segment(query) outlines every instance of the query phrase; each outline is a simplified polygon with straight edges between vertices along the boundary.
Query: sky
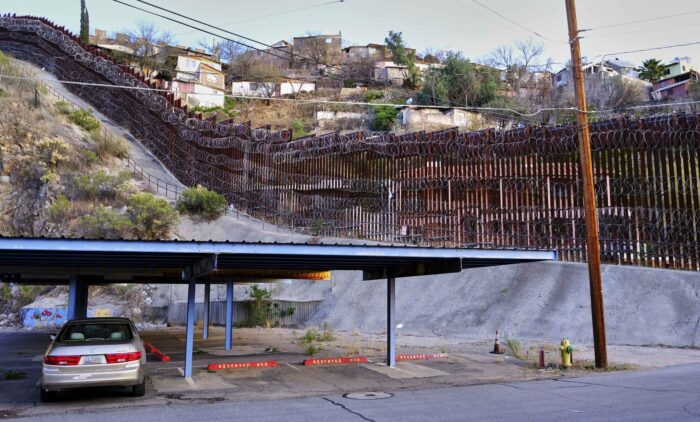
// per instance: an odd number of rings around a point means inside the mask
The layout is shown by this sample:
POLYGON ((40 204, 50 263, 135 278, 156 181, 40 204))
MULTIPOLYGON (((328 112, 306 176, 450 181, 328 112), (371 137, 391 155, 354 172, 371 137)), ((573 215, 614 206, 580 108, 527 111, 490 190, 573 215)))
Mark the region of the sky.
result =
MULTIPOLYGON (((310 33, 341 33, 345 43, 352 44, 382 43, 389 30, 401 31, 406 44, 420 52, 427 48, 461 51, 465 56, 475 60, 482 59, 497 47, 531 39, 544 43, 544 54, 562 67, 570 58, 564 0, 345 0, 332 2, 328 0, 147 0, 151 3, 269 44, 310 33), (521 27, 482 7, 479 2, 525 27, 521 27), (278 15, 264 18, 259 17, 272 14, 278 15), (545 38, 541 38, 529 31, 533 31, 545 38), (281 13, 302 8, 308 9, 281 13)), ((585 32, 581 41, 582 54, 597 61, 612 53, 700 41, 700 4, 695 0, 667 0, 662 2, 647 0, 577 0, 579 29, 593 28, 585 32), (609 28, 595 28, 673 14, 685 14, 677 17, 609 28)), ((195 46, 198 40, 205 39, 210 43, 214 37, 109 0, 86 0, 90 18, 91 31, 98 28, 112 32, 133 29, 138 21, 152 22, 161 28, 174 34, 178 44, 195 46)), ((39 15, 79 32, 80 0, 0 0, 0 12, 39 15)), ((690 46, 622 55, 618 57, 639 65, 643 59, 658 58, 665 62, 684 56, 695 58, 695 66, 700 68, 700 44, 690 46)), ((122 0, 143 8, 150 7, 135 0, 122 0)))

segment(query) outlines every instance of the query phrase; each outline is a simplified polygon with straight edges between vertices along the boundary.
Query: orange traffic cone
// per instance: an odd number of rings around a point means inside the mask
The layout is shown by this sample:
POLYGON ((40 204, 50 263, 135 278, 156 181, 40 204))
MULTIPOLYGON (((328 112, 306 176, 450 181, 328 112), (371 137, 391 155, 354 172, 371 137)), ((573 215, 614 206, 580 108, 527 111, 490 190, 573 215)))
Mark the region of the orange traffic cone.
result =
POLYGON ((493 351, 490 353, 495 354, 504 354, 504 353, 501 349, 498 336, 498 330, 496 330, 496 335, 494 347, 493 351))

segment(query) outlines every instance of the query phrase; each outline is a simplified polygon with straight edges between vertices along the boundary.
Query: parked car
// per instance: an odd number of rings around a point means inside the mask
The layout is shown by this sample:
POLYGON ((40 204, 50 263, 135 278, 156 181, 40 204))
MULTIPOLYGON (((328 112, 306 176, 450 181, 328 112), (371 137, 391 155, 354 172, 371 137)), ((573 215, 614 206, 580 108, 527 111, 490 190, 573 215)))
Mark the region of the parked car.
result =
POLYGON ((50 346, 44 356, 40 387, 41 401, 51 401, 56 399, 59 391, 76 388, 100 386, 118 386, 130 388, 133 396, 141 396, 145 395, 145 374, 146 354, 143 344, 133 323, 127 318, 88 318, 68 321, 52 339, 50 346))

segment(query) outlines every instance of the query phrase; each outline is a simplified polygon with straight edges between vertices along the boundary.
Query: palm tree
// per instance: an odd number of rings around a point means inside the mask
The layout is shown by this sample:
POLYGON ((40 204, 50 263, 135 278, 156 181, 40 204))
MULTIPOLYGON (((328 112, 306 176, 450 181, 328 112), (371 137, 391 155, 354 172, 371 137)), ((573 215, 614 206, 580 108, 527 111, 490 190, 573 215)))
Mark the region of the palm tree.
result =
POLYGON ((661 79, 664 75, 666 68, 659 60, 655 59, 648 59, 641 64, 643 65, 636 70, 640 72, 639 75, 640 79, 647 80, 653 83, 661 79))

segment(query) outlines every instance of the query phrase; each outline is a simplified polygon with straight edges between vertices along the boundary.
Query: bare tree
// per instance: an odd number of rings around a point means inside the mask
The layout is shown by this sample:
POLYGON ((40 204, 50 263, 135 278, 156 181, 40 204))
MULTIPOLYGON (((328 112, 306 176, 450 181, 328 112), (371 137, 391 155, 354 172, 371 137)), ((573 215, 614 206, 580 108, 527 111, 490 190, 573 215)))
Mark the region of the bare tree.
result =
POLYGON ((155 76, 163 65, 167 56, 170 45, 173 41, 173 36, 170 32, 164 31, 162 32, 157 29, 154 24, 149 22, 139 21, 135 30, 126 32, 131 47, 133 51, 133 56, 138 65, 148 78, 155 76))

